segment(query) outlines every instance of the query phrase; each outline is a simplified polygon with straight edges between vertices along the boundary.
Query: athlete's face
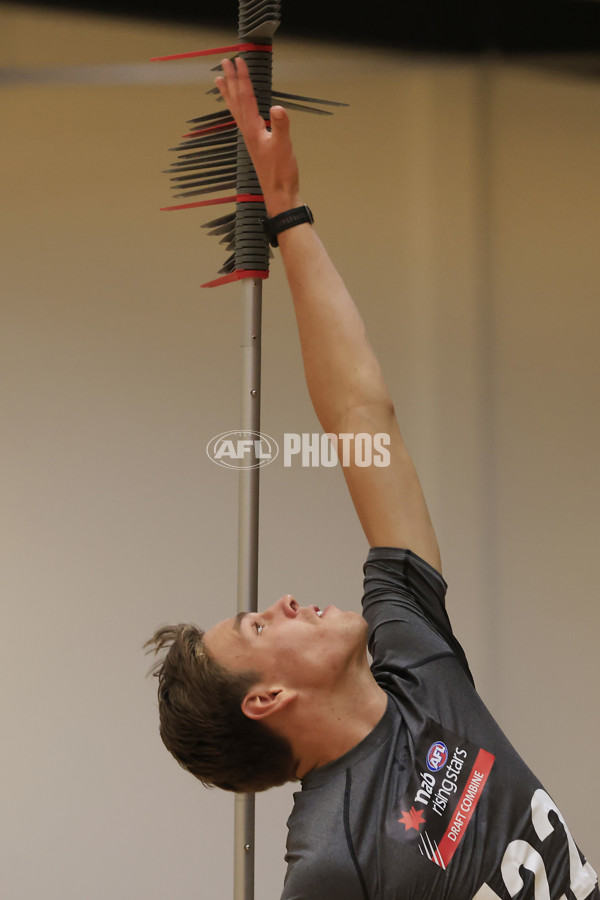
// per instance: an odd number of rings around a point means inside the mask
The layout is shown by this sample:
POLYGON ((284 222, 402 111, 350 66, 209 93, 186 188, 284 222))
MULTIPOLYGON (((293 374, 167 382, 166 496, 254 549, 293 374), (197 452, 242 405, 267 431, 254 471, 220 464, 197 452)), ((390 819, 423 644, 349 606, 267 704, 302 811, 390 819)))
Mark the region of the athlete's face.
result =
POLYGON ((291 595, 285 595, 263 613, 243 613, 221 622, 206 632, 204 641, 210 654, 222 665, 231 671, 238 672, 250 670, 256 671, 264 682, 294 688, 320 689, 335 685, 354 662, 365 657, 367 623, 360 614, 330 606, 321 611, 315 606, 301 607, 291 595))

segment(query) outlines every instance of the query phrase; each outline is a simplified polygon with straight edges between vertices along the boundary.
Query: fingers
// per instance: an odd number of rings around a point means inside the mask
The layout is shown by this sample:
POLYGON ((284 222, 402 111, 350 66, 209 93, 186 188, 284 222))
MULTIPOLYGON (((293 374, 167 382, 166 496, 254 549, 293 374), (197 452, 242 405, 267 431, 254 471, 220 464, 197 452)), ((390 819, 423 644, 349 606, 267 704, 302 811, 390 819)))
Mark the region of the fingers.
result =
POLYGON ((243 110, 246 115, 254 114, 259 115, 258 107, 255 96, 253 87, 247 66, 243 58, 239 57, 235 59, 235 68, 232 73, 237 89, 237 96, 243 110))
POLYGON ((234 62, 228 59, 221 60, 223 75, 216 78, 215 83, 240 129, 244 132, 250 127, 256 127, 259 123, 265 126, 260 115, 248 69, 244 60, 239 56, 234 62))
POLYGON ((298 169, 290 138, 290 124, 287 112, 280 106, 273 106, 270 111, 270 131, 259 110, 247 66, 243 59, 238 58, 233 61, 225 58, 222 62, 222 75, 215 79, 215 83, 226 103, 241 133, 259 179, 264 197, 277 193, 281 194, 284 185, 286 196, 298 193, 298 169))
POLYGON ((231 88, 235 85, 236 77, 235 70, 230 60, 224 59, 221 63, 223 74, 215 79, 215 83, 231 112, 232 92, 231 88))

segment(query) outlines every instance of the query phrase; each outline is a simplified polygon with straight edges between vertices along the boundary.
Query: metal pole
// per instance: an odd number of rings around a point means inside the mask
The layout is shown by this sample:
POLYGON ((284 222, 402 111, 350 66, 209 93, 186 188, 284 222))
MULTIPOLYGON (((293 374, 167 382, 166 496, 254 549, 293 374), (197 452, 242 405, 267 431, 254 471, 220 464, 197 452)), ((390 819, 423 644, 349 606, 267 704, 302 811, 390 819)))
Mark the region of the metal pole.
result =
MULTIPOLYGON (((252 467, 239 470, 238 518, 238 567, 237 612, 257 611, 258 569, 259 484, 260 468, 255 454, 252 467)), ((262 279, 244 278, 242 282, 242 382, 240 424, 240 431, 258 433, 260 428, 261 332, 262 308, 262 279)), ((234 817, 234 900, 254 900, 254 868, 255 830, 254 821, 255 795, 239 794, 235 796, 234 817)))
MULTIPOLYGON (((240 131, 235 149, 230 140, 235 124, 229 111, 208 114, 192 120, 194 127, 177 149, 183 151, 170 170, 174 189, 181 192, 174 197, 185 199, 185 203, 162 208, 167 210, 186 209, 236 201, 236 213, 205 223, 234 251, 218 274, 224 275, 202 286, 207 288, 241 278, 242 292, 242 381, 240 431, 253 433, 258 441, 260 432, 262 282, 269 270, 269 246, 260 222, 266 211, 261 189, 240 131), (236 164, 236 196, 188 202, 191 197, 232 188, 230 168, 236 164), (224 168, 218 177, 207 175, 206 170, 214 166, 215 153, 224 168)), ((260 113, 266 121, 271 107, 272 38, 279 25, 280 0, 239 0, 238 45, 153 58, 167 60, 239 52, 248 66, 260 113)), ((257 611, 259 496, 259 458, 254 441, 253 465, 239 471, 238 514, 238 567, 237 612, 257 611)), ((255 795, 236 794, 234 809, 234 900, 254 900, 255 795)), ((279 93, 276 98, 284 106, 329 115, 314 105, 343 106, 347 104, 279 93), (311 105, 299 105, 298 100, 311 105)))

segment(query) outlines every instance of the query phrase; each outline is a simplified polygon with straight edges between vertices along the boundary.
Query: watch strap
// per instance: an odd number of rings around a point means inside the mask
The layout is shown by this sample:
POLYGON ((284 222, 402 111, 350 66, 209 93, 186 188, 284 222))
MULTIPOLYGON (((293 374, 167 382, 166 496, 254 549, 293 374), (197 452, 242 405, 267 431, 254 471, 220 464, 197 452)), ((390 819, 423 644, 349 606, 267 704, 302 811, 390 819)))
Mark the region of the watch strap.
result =
POLYGON ((271 218, 262 218, 261 221, 266 235, 272 248, 278 246, 277 235, 286 230, 297 225, 305 223, 313 224, 314 220, 313 214, 307 205, 303 205, 286 211, 271 218))

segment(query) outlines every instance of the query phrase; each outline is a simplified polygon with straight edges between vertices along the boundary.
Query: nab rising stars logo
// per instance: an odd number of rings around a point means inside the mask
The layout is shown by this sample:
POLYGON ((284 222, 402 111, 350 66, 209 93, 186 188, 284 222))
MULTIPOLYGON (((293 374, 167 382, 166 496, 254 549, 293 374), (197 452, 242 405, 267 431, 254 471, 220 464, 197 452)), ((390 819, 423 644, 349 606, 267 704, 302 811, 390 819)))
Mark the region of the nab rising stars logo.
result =
POLYGON ((428 769, 432 772, 438 772, 446 763, 449 755, 447 747, 443 741, 436 741, 429 749, 426 756, 426 764, 428 769))

